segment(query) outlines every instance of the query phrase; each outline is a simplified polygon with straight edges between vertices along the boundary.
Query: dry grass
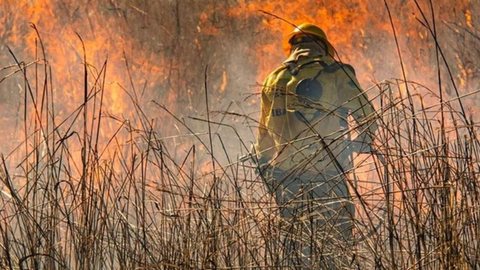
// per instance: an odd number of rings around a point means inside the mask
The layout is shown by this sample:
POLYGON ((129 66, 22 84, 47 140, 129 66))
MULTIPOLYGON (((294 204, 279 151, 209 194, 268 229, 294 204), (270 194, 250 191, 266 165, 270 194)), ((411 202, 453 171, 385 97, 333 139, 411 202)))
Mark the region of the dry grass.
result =
MULTIPOLYGON (((85 72, 90 78, 85 81, 85 102, 61 123, 55 118, 50 79, 31 85, 28 76, 24 76, 26 95, 25 117, 24 132, 26 139, 9 157, 2 157, 1 267, 12 269, 96 269, 109 268, 132 269, 235 269, 287 267, 289 253, 281 231, 290 228, 278 217, 277 208, 250 164, 236 162, 238 153, 229 153, 225 144, 235 142, 248 149, 241 137, 224 139, 221 133, 211 132, 212 128, 229 122, 229 117, 242 117, 228 112, 219 119, 202 120, 211 131, 203 134, 196 132, 162 105, 156 104, 159 111, 170 113, 186 129, 191 143, 182 158, 175 152, 179 145, 171 144, 171 138, 162 138, 136 100, 134 92, 130 92, 131 102, 136 114, 135 120, 115 118, 120 128, 107 139, 102 136, 102 121, 113 118, 102 112, 103 81, 105 69, 101 68, 98 76, 85 72), (8 163, 13 156, 23 156, 17 164, 8 163)), ((339 243, 337 252, 349 256, 351 263, 358 268, 401 269, 465 269, 478 267, 480 259, 479 245, 479 142, 477 136, 478 127, 459 110, 460 97, 438 103, 436 94, 417 84, 398 81, 380 83, 368 91, 377 107, 379 128, 374 154, 357 156, 355 171, 348 174, 357 211, 354 233, 354 248, 347 251, 339 243), (422 100, 429 97, 428 105, 422 100)), ((332 244, 310 235, 292 233, 318 249, 332 244)))
MULTIPOLYGON (((127 92, 133 116, 129 119, 110 115, 103 110, 103 94, 105 90, 106 64, 98 69, 84 65, 83 103, 62 119, 58 119, 52 82, 52 74, 47 59, 24 65, 11 53, 17 64, 11 76, 19 76, 24 86, 23 141, 14 151, 1 158, 0 267, 8 269, 291 269, 292 254, 285 236, 297 237, 320 254, 328 251, 348 258, 349 268, 368 269, 475 269, 480 267, 480 206, 478 126, 465 112, 461 101, 469 95, 446 98, 441 87, 435 92, 416 83, 403 80, 381 82, 367 91, 378 111, 377 120, 380 126, 376 136, 374 153, 356 156, 354 169, 347 174, 357 210, 352 247, 347 249, 343 242, 333 243, 316 235, 315 223, 304 217, 298 217, 313 233, 307 234, 278 217, 278 208, 251 164, 238 162, 238 156, 250 150, 245 140, 230 123, 240 119, 245 126, 257 125, 249 116, 230 111, 193 118, 197 125, 191 125, 160 103, 152 102, 158 112, 168 115, 185 133, 172 137, 163 137, 164 123, 155 122, 144 109, 133 83, 127 92), (116 128, 105 133, 105 121, 116 123, 116 128), (220 130, 230 130, 228 139, 220 130), (231 151, 236 144, 241 151, 231 151)), ((351 131, 355 132, 358 127, 352 124, 351 131)))

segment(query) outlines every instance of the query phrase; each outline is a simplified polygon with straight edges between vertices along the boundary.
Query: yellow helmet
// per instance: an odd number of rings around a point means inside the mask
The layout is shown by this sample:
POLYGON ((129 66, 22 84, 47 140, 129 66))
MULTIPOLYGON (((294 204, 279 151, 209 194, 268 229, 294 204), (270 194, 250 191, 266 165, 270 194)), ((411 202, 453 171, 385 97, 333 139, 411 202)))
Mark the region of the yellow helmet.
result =
POLYGON ((303 23, 299 25, 286 37, 284 46, 287 53, 288 54, 290 53, 291 45, 291 41, 293 37, 303 34, 304 35, 311 35, 321 40, 325 43, 327 47, 327 54, 333 57, 335 53, 335 50, 331 43, 329 42, 325 33, 322 29, 315 25, 310 23, 303 23))

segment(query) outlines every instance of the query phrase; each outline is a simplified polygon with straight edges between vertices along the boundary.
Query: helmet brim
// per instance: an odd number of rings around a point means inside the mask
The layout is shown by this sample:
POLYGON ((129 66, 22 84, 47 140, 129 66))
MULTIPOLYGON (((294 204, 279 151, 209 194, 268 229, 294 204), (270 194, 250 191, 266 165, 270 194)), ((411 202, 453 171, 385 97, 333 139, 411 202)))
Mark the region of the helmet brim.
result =
POLYGON ((283 48, 287 56, 288 55, 289 55, 291 51, 292 46, 290 42, 290 41, 294 36, 299 35, 313 35, 317 38, 324 42, 327 48, 327 52, 329 56, 334 57, 336 51, 333 45, 327 39, 314 34, 315 33, 309 33, 308 31, 304 31, 297 27, 297 28, 286 36, 283 42, 283 48))

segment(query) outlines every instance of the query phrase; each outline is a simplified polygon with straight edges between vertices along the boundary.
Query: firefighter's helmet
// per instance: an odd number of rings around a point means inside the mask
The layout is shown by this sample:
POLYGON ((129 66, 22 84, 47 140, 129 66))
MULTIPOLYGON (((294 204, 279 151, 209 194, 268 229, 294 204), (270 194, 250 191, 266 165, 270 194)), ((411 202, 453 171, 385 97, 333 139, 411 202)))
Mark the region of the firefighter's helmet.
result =
POLYGON ((329 42, 325 33, 321 28, 313 24, 309 23, 303 23, 299 25, 286 37, 284 46, 287 53, 288 55, 290 52, 291 46, 291 42, 292 42, 294 38, 300 35, 305 35, 312 36, 319 39, 320 40, 326 44, 328 56, 329 55, 333 57, 335 53, 335 50, 332 44, 329 42))

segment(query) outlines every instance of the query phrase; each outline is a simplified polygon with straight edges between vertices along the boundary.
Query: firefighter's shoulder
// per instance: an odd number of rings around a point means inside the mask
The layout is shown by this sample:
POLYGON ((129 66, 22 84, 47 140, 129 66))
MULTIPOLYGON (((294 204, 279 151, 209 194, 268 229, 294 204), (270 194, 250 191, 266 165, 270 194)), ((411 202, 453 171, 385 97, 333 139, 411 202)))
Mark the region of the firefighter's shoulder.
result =
POLYGON ((343 73, 349 73, 355 76, 356 75, 355 70, 350 64, 343 63, 341 62, 336 61, 330 64, 325 67, 325 72, 332 73, 342 72, 343 73))
POLYGON ((271 72, 268 77, 275 77, 279 75, 279 74, 283 72, 288 68, 284 65, 282 65, 278 67, 271 72))
POLYGON ((269 85, 273 83, 277 80, 278 76, 287 69, 285 66, 279 66, 279 67, 275 69, 267 75, 266 79, 265 77, 264 85, 269 85))
POLYGON ((334 73, 337 82, 341 87, 341 88, 345 90, 350 89, 361 90, 361 86, 360 86, 356 77, 356 73, 354 68, 351 65, 339 62, 336 61, 332 66, 331 68, 334 73))

